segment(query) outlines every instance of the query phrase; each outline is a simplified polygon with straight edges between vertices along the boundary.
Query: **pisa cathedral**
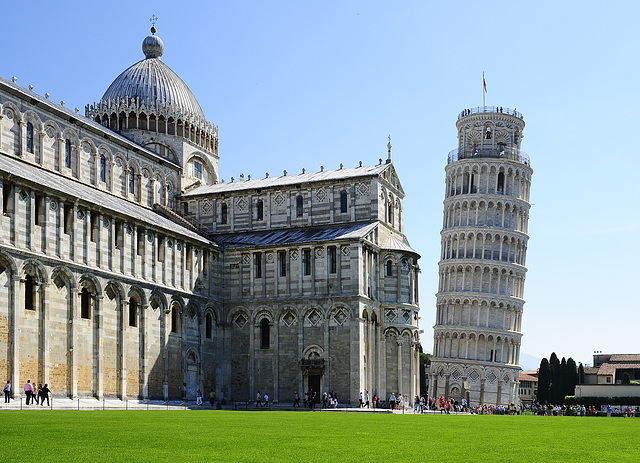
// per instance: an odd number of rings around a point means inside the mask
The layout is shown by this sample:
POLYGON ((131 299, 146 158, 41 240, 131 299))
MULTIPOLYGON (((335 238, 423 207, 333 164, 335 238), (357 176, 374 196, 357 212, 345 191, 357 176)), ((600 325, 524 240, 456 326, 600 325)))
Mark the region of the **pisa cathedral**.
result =
POLYGON ((119 74, 98 102, 87 106, 84 115, 18 84, 16 79, 0 79, 0 335, 0 378, 11 380, 16 396, 26 381, 48 383, 56 395, 74 397, 167 398, 194 397, 198 388, 229 401, 249 401, 261 390, 277 402, 292 402, 296 391, 335 391, 343 402, 356 399, 361 390, 384 397, 393 392, 414 396, 418 391, 418 257, 403 233, 403 191, 388 150, 388 159, 369 166, 346 167, 272 177, 219 180, 218 126, 210 123, 188 86, 161 59, 165 48, 154 27, 143 43, 144 59, 119 74))
POLYGON ((524 124, 522 116, 518 111, 505 108, 484 106, 461 112, 457 119, 458 148, 450 152, 446 168, 446 181, 436 317, 434 329, 434 346, 429 385, 429 395, 451 397, 460 401, 465 398, 469 404, 506 406, 510 404, 519 405, 518 388, 522 312, 524 304, 524 289, 526 252, 528 240, 529 199, 532 171, 529 156, 520 149, 524 124))

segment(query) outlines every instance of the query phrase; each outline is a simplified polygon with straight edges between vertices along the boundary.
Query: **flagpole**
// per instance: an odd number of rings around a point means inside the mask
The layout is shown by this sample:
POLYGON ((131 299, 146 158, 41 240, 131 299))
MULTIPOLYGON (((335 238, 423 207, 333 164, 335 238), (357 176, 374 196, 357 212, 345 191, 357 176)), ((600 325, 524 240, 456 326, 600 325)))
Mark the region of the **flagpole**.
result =
POLYGON ((484 72, 483 73, 482 91, 483 99, 483 108, 486 107, 486 88, 484 72))

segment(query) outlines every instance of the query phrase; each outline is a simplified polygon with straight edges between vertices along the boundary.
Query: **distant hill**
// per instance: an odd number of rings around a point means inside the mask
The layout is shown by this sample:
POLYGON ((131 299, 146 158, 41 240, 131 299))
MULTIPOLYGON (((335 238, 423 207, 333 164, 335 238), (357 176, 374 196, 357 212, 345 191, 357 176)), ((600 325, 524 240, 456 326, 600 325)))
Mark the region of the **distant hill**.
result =
POLYGON ((540 365, 541 359, 529 354, 524 353, 520 352, 520 365, 524 371, 537 369, 540 365))

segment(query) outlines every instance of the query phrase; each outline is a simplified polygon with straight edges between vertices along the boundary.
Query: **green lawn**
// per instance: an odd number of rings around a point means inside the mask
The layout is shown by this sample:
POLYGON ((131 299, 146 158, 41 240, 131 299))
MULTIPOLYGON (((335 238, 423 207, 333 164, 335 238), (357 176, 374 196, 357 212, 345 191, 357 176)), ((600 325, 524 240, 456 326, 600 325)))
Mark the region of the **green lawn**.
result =
POLYGON ((390 415, 384 414, 352 413, 185 411, 5 411, 1 412, 0 455, 2 460, 41 463, 56 461, 200 461, 364 461, 455 461, 463 463, 470 461, 522 462, 555 461, 640 461, 640 418, 616 418, 505 416, 390 415))

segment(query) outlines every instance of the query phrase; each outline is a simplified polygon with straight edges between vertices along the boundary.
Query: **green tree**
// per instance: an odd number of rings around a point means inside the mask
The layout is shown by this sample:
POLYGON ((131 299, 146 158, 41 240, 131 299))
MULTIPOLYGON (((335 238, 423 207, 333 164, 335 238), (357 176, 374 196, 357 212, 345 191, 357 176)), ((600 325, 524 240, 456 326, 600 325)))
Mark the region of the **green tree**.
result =
POLYGON ((560 362, 554 351, 549 358, 550 376, 549 396, 548 400, 554 404, 558 404, 560 399, 561 394, 560 385, 560 362))
POLYGON ((578 384, 584 384, 585 380, 584 366, 581 362, 578 369, 578 384))
POLYGON ((565 395, 575 395, 575 387, 578 382, 578 371, 576 366, 576 362, 570 357, 567 361, 567 370, 566 391, 565 395))
POLYGON ((550 383, 551 375, 549 362, 545 357, 541 361, 538 373, 538 386, 537 395, 536 399, 539 404, 544 404, 549 402, 550 383))
POLYGON ((623 375, 622 380, 622 384, 630 384, 630 376, 628 372, 625 372, 623 375))

